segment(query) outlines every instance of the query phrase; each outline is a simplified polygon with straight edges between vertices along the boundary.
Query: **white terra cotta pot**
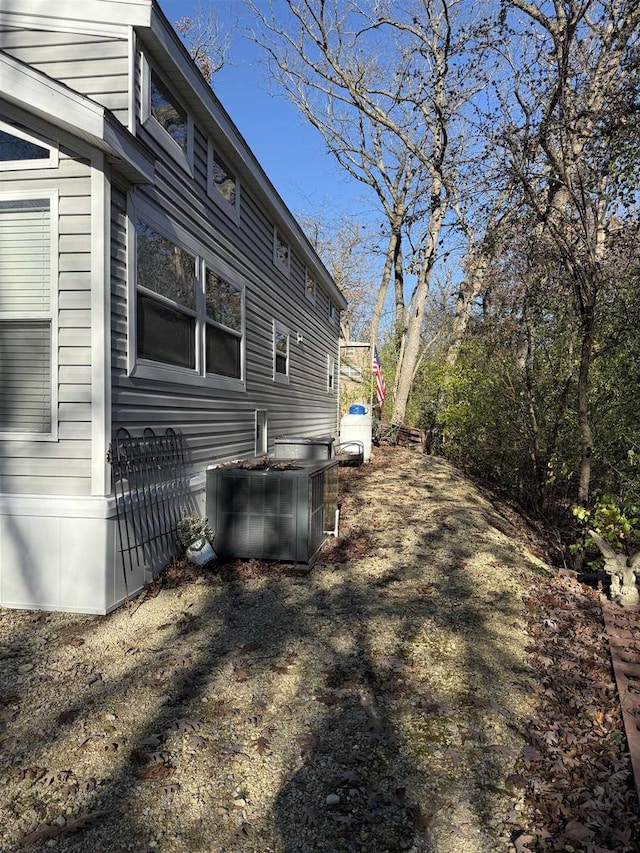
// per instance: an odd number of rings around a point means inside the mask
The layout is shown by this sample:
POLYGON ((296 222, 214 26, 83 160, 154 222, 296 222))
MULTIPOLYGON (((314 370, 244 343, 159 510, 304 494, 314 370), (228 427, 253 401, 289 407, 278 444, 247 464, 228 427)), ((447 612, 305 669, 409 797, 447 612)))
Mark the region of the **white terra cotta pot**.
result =
POLYGON ((198 566, 203 566, 217 558, 217 556, 209 540, 205 538, 200 538, 191 544, 186 550, 186 556, 191 562, 198 566))

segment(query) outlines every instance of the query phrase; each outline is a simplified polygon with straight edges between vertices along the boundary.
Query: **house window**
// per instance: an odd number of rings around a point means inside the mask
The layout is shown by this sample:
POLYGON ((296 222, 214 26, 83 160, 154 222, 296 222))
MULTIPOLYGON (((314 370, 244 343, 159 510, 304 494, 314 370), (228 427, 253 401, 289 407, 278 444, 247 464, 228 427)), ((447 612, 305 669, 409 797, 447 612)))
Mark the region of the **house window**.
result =
POLYGON ((273 334, 273 373, 274 381, 285 382, 289 382, 289 367, 290 333, 284 326, 274 321, 273 334))
POLYGON ((47 146, 20 130, 4 122, 0 122, 0 170, 18 170, 53 167, 58 166, 58 149, 47 146))
POLYGON ((242 292, 233 284, 211 270, 206 271, 206 321, 205 336, 206 372, 240 379, 242 375, 242 292))
POLYGON ((338 312, 336 307, 333 301, 329 300, 328 312, 330 320, 335 322, 338 317, 338 312))
POLYGON ((290 248, 288 244, 281 235, 277 228, 274 228, 274 263, 288 276, 290 272, 290 248))
POLYGON ((239 207, 239 189, 237 177, 225 162, 214 149, 210 140, 208 158, 209 190, 209 194, 216 202, 221 202, 224 209, 237 214, 239 207))
POLYGON ((0 198, 0 360, 2 379, 0 386, 0 432, 5 437, 55 437, 54 413, 56 402, 56 388, 53 383, 55 346, 54 341, 56 306, 56 292, 52 283, 57 280, 57 197, 52 193, 44 197, 0 198))
POLYGON ((327 391, 332 392, 335 388, 335 359, 331 355, 327 355, 327 391))
POLYGON ((138 358, 192 369, 196 369, 196 294, 197 290, 196 259, 190 254, 156 231, 141 220, 136 222, 137 296, 137 352, 138 358))
POLYGON ((130 331, 136 342, 133 351, 138 359, 129 366, 133 375, 147 378, 238 389, 242 389, 244 357, 244 289, 234 272, 221 261, 209 261, 187 235, 180 236, 180 245, 153 225, 143 218, 137 218, 135 227, 136 287, 136 313, 130 331))
POLYGON ((188 129, 188 116, 186 112, 159 79, 153 70, 150 70, 150 112, 153 117, 173 140, 187 153, 188 129))
POLYGON ((170 89, 142 56, 142 74, 141 119, 145 128, 164 149, 191 174, 193 161, 193 125, 191 117, 179 99, 170 89))
POLYGON ((305 293, 307 297, 311 302, 315 303, 316 299, 317 285, 316 279, 310 274, 308 268, 305 272, 305 293))

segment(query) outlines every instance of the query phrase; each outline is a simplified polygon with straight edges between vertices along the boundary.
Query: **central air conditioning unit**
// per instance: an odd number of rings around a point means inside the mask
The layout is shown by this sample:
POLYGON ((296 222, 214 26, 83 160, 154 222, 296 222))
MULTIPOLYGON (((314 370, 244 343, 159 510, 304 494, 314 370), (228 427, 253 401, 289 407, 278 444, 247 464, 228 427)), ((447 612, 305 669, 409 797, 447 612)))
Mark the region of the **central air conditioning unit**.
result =
POLYGON ((338 460, 315 460, 284 461, 272 460, 253 460, 229 466, 212 467, 207 470, 206 513, 215 535, 214 546, 219 558, 261 559, 310 564, 314 562, 329 532, 334 532, 337 514, 338 460))
POLYGON ((274 459, 281 459, 294 460, 303 459, 307 460, 316 459, 328 460, 334 456, 334 438, 330 434, 310 437, 284 437, 276 438, 274 442, 274 459))

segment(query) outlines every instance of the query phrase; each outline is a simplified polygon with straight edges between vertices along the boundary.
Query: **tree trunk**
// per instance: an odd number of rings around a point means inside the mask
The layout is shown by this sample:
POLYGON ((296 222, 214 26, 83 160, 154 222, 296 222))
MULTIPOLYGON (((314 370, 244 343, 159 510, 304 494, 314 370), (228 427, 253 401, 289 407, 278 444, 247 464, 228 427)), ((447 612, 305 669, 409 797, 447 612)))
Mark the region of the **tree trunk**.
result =
POLYGON ((404 335, 405 329, 404 279, 402 245, 401 240, 401 236, 399 233, 394 254, 394 278, 395 300, 395 316, 394 345, 395 353, 399 352, 404 335))
POLYGON ((370 332, 370 342, 372 355, 374 349, 378 344, 379 332, 381 319, 392 275, 397 254, 400 250, 401 235, 399 229, 392 229, 389 239, 381 282, 379 286, 375 304, 372 313, 370 332))
POLYGON ((577 497, 579 505, 586 505, 589 497, 593 447, 593 434, 590 419, 589 396, 589 376, 594 340, 594 325, 595 303, 585 307, 582 338, 578 382, 578 414, 580 434, 581 454, 579 484, 577 497))
POLYGON ((446 357, 446 363, 450 368, 455 365, 458 355, 469 321, 474 302, 484 288, 488 262, 486 255, 481 250, 480 253, 470 255, 469 271, 465 277, 456 296, 455 313, 452 327, 451 338, 446 357))
POLYGON ((433 205, 425 248, 424 258, 419 272, 417 285, 409 307, 404 349, 397 365, 397 384, 392 415, 393 423, 403 423, 413 382, 415 367, 420 356, 422 328, 432 269, 435 261, 439 237, 447 206, 446 198, 442 198, 444 187, 434 179, 432 197, 433 205))

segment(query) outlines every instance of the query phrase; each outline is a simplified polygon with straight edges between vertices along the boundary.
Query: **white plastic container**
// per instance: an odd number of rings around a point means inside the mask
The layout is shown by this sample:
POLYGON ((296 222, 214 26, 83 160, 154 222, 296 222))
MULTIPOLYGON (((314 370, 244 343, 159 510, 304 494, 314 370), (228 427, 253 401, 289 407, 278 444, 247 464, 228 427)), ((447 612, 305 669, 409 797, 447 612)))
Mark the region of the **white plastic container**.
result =
POLYGON ((345 452, 356 452, 356 448, 361 449, 364 462, 369 462, 371 458, 372 446, 372 414, 363 406, 352 406, 346 414, 342 416, 340 423, 340 446, 345 452), (353 450, 348 445, 353 445, 353 450), (364 410, 361 414, 359 410, 364 410))

